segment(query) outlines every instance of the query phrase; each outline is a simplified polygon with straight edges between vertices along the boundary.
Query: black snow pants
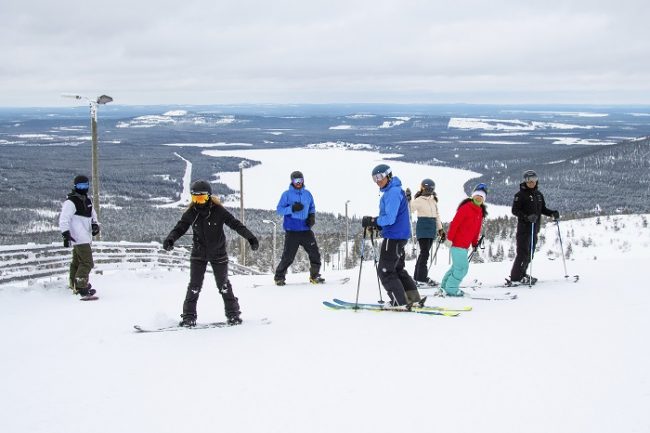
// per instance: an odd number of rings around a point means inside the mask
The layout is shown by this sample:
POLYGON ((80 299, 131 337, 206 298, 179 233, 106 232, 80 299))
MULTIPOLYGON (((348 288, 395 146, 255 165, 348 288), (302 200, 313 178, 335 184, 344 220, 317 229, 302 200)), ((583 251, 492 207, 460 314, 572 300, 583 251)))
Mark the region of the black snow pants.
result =
POLYGON ((381 246, 377 271, 381 282, 391 299, 393 305, 406 305, 408 302, 406 292, 414 290, 417 294, 417 287, 415 282, 410 276, 405 269, 405 246, 408 240, 383 239, 381 246))
POLYGON ((422 282, 426 282, 428 277, 428 270, 427 261, 429 260, 430 252, 432 246, 434 242, 434 238, 419 238, 418 241, 420 252, 417 259, 414 271, 414 280, 422 282))
MULTIPOLYGON (((516 255, 510 275, 511 281, 519 281, 526 275, 526 271, 532 259, 531 256, 531 246, 530 242, 531 236, 532 224, 523 222, 518 222, 516 233, 516 255)), ((535 230, 533 237, 533 249, 536 247, 537 241, 538 230, 535 230)))
POLYGON ((313 278, 319 276, 321 264, 321 257, 313 230, 307 231, 286 231, 283 252, 279 263, 276 269, 274 279, 276 280, 284 280, 289 266, 293 263, 299 247, 302 246, 308 255, 310 263, 310 276, 313 278))
POLYGON ((183 315, 187 315, 196 317, 196 311, 197 303, 202 286, 208 262, 211 265, 219 292, 221 293, 224 304, 225 313, 228 318, 240 316, 240 307, 237 299, 234 295, 231 284, 228 278, 228 257, 224 256, 219 258, 209 259, 205 259, 193 257, 190 261, 190 281, 183 306, 183 315))

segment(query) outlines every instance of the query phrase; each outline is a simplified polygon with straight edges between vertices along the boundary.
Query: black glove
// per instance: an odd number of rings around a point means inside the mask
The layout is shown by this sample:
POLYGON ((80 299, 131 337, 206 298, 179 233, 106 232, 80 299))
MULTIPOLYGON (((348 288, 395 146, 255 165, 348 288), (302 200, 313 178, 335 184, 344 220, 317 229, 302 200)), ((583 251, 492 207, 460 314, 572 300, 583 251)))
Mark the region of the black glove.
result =
POLYGON ((551 212, 551 217, 552 215, 553 219, 558 220, 560 218, 560 214, 559 213, 557 210, 551 212))
POLYGON ((315 214, 311 213, 313 214, 309 214, 307 219, 306 222, 307 226, 311 228, 315 223, 315 214))
POLYGON ((303 210, 304 206, 303 204, 299 202, 295 202, 292 206, 292 211, 294 212, 298 212, 302 210, 303 210))
POLYGON ((535 223, 537 221, 538 217, 536 214, 531 214, 526 216, 526 220, 531 223, 535 223))
POLYGON ((71 241, 75 241, 75 239, 71 237, 70 231, 69 230, 62 233, 63 241, 63 246, 67 248, 68 247, 70 247, 70 243, 71 241))
POLYGON ((100 232, 100 228, 98 224, 94 223, 91 224, 92 230, 92 236, 95 236, 99 234, 100 232))
POLYGON ((408 187, 405 191, 406 197, 408 201, 411 201, 412 197, 411 195, 411 191, 408 187))
POLYGON ((446 234, 444 230, 443 229, 439 229, 441 230, 438 230, 438 235, 441 243, 445 241, 446 239, 446 234))
POLYGON ((371 228, 378 229, 378 228, 375 217, 368 216, 364 216, 362 219, 362 227, 367 228, 371 228))
POLYGON ((247 239, 250 245, 252 250, 255 251, 259 249, 259 242, 257 238, 253 235, 247 239))
POLYGON ((163 242, 163 249, 166 251, 171 251, 174 247, 174 239, 170 237, 167 237, 163 242))

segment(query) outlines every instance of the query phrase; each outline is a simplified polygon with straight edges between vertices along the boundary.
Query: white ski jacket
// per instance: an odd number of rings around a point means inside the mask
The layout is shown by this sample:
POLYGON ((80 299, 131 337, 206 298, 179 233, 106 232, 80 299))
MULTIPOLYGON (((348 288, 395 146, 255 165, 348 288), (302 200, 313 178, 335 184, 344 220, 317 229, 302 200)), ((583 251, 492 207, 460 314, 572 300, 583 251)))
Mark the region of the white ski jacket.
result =
MULTIPOLYGON (((97 215, 93 207, 91 210, 91 216, 86 216, 80 213, 72 200, 69 198, 63 203, 59 221, 59 227, 61 232, 70 231, 71 238, 71 245, 88 244, 92 243, 92 224, 98 224, 97 215)), ((88 199, 87 203, 91 207, 93 206, 88 199)), ((88 213, 86 208, 83 213, 88 213)))

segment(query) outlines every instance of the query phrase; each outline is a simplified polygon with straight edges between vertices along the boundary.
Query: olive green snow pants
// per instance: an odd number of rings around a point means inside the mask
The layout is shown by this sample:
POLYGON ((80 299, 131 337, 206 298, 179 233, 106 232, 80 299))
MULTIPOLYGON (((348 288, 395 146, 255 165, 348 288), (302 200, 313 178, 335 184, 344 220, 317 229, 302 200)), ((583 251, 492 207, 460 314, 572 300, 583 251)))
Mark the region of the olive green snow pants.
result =
POLYGON ((70 265, 70 274, 69 278, 70 286, 76 293, 78 287, 82 289, 88 287, 89 278, 89 274, 94 265, 91 247, 91 244, 79 244, 73 246, 72 257, 72 261, 70 265))

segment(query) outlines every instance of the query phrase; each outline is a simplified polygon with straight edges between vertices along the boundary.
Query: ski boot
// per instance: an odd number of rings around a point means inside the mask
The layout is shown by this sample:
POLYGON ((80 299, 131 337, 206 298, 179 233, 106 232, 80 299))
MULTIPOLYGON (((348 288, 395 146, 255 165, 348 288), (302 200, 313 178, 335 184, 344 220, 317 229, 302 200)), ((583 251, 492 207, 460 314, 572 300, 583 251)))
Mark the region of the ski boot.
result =
POLYGON ((524 275, 520 281, 521 284, 524 285, 534 285, 538 280, 538 279, 527 274, 525 275, 524 275))
POLYGON ((194 314, 181 314, 181 318, 182 318, 181 322, 179 322, 178 326, 185 327, 192 327, 196 326, 196 320, 197 316, 194 314))
POLYGON ((280 286, 285 286, 286 284, 286 283, 285 279, 275 279, 274 281, 275 285, 280 286))
POLYGON ((242 324, 243 322, 239 315, 235 315, 228 317, 227 320, 228 325, 233 326, 242 324))
POLYGON ((310 283, 315 284, 321 284, 325 283, 325 279, 320 276, 320 274, 316 274, 315 276, 310 276, 309 281, 310 283))
POLYGON ((92 286, 89 282, 85 288, 81 288, 77 287, 76 289, 78 294, 82 297, 88 297, 92 296, 96 293, 96 289, 92 289, 92 286))
POLYGON ((431 288, 439 286, 438 282, 427 277, 425 281, 416 281, 417 287, 420 288, 431 288))

